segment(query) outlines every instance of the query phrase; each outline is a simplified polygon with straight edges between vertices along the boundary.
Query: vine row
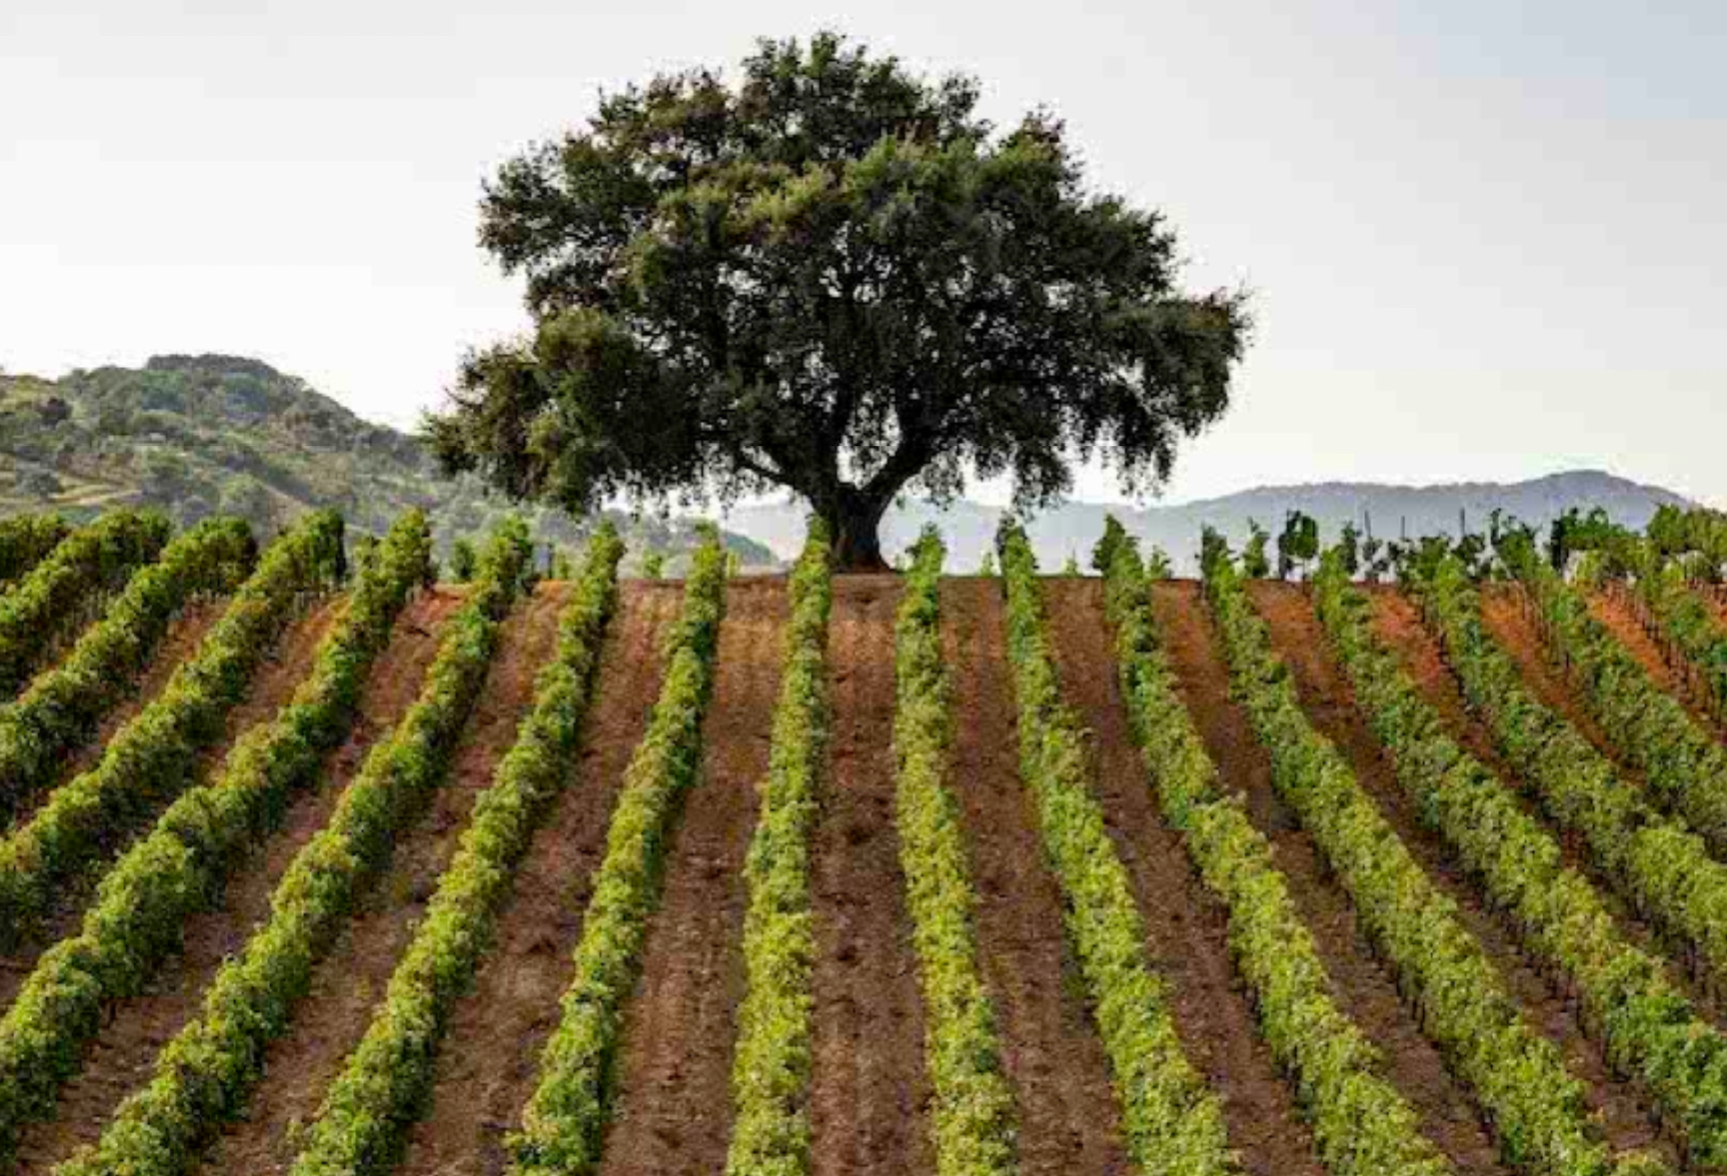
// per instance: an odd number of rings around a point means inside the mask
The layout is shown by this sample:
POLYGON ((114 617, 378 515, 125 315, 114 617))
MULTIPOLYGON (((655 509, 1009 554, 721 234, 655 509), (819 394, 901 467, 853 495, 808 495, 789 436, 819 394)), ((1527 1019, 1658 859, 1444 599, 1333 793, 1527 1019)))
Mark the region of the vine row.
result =
POLYGON ((164 692, 113 736, 98 765, 52 792, 41 809, 0 841, 0 941, 14 940, 50 909, 58 886, 128 834, 161 800, 176 797, 190 782, 198 755, 221 739, 227 714, 242 700, 255 672, 308 594, 332 588, 343 576, 342 519, 334 511, 313 512, 273 543, 191 660, 177 669, 164 692))
POLYGON ((1231 953, 1253 993, 1263 1034, 1280 1066, 1291 1076, 1323 1161, 1335 1176, 1436 1176, 1456 1170, 1420 1132, 1417 1115, 1393 1085, 1381 1076, 1382 1055, 1355 1023, 1335 1005, 1331 978, 1274 862, 1271 845, 1244 813, 1239 797, 1226 793, 1177 687, 1174 671, 1162 649, 1143 562, 1133 543, 1111 517, 1100 549, 1109 615, 1115 627, 1119 671, 1131 725, 1166 820, 1178 831, 1198 873, 1227 909, 1231 953))
POLYGON ((1005 1073, 994 1009, 984 985, 976 944, 974 891, 970 876, 958 803, 945 782, 953 721, 939 628, 939 584, 945 552, 935 532, 927 531, 914 549, 897 620, 895 749, 898 766, 895 815, 925 1006, 927 1064, 934 1095, 932 1130, 938 1176, 1009 1176, 1017 1171, 1017 1110, 1005 1073))
POLYGON ((15 516, 0 520, 0 592, 4 592, 46 558, 60 542, 70 534, 71 527, 57 515, 44 512, 15 516))
POLYGON ((735 1110, 726 1168, 727 1176, 789 1176, 809 1170, 810 1128, 807 1101, 811 1067, 812 976, 815 947, 810 891, 810 837, 828 732, 827 637, 832 598, 829 540, 824 525, 812 520, 806 544, 790 578, 790 620, 785 639, 785 667, 773 725, 768 772, 761 788, 761 808, 745 868, 750 900, 743 934, 747 989, 738 1013, 739 1030, 732 1075, 735 1110))
POLYGON ((483 555, 480 575, 465 602, 449 622, 418 698, 395 729, 370 752, 360 772, 343 793, 329 822, 298 852, 272 896, 270 914, 239 954, 225 962, 206 991, 201 1012, 158 1054, 150 1082, 125 1100, 101 1137, 54 1170, 61 1176, 181 1176, 195 1168, 202 1150, 223 1123, 241 1115, 261 1078, 267 1046, 290 1030, 298 1004, 310 987, 313 968, 334 940, 363 888, 387 863, 398 835, 445 779, 461 733, 479 695, 498 643, 503 618, 516 597, 533 549, 525 525, 511 517, 499 526, 483 555))
POLYGON ((578 1176, 597 1167, 613 1097, 613 1067, 627 998, 638 974, 648 919, 658 902, 667 834, 688 789, 699 774, 702 722, 712 690, 727 565, 716 530, 709 527, 694 557, 685 588, 683 613, 673 632, 667 674, 646 733, 634 753, 608 829, 607 845, 574 954, 574 979, 562 998, 562 1020, 542 1051, 537 1085, 528 1103, 521 1128, 509 1140, 514 1172, 536 1176, 578 1176))
POLYGON ((1417 1007, 1424 1030, 1441 1049, 1454 1073, 1471 1089, 1497 1134, 1502 1156, 1511 1166, 1547 1176, 1661 1172, 1658 1163, 1637 1153, 1614 1158, 1591 1123, 1582 1085, 1568 1070, 1559 1048, 1529 1026, 1481 947, 1460 921, 1455 904, 1434 887, 1333 745, 1314 729, 1302 709, 1288 668, 1273 652, 1267 628, 1250 603, 1239 573, 1225 554, 1213 552, 1205 567, 1205 584, 1230 669, 1233 686, 1272 762, 1274 787, 1296 813, 1350 896, 1363 925, 1397 973, 1401 990, 1417 1007))
POLYGON ((1317 610, 1373 730, 1389 752, 1397 778, 1421 814, 1483 886, 1492 904, 1512 915, 1527 946, 1542 962, 1565 976, 1581 996, 1585 1024, 1602 1042, 1614 1068, 1637 1077, 1694 1161, 1713 1168, 1727 1161, 1727 1038, 1706 1022, 1666 977, 1662 963, 1626 940, 1593 886, 1577 871, 1565 868, 1560 844, 1523 810, 1495 774, 1446 734, 1443 722, 1387 648, 1372 635, 1368 599, 1351 585, 1335 553, 1327 553, 1315 585, 1317 610))
POLYGON ((1661 804, 1685 818, 1719 854, 1727 853, 1727 748, 1696 724, 1684 706, 1661 688, 1604 625, 1590 614, 1586 595, 1537 560, 1524 559, 1516 570, 1555 653, 1560 654, 1584 704, 1618 754, 1642 773, 1661 804))
POLYGON ((430 573, 430 537, 425 517, 416 510, 399 521, 381 544, 381 553, 358 578, 343 615, 320 646, 311 675, 274 722, 258 726, 237 746, 214 781, 187 792, 171 805, 150 835, 132 847, 105 877, 78 933, 45 953, 0 1022, 0 1155, 9 1154, 20 1126, 52 1111, 56 1091, 80 1070, 107 1003, 141 994, 166 958, 179 949, 185 918, 213 903, 225 879, 250 846, 278 824, 289 796, 313 782, 325 755, 336 747, 353 723, 364 679, 410 594, 430 573))
POLYGON ((169 540, 169 524, 161 514, 115 511, 78 530, 54 548, 25 578, 0 598, 0 699, 16 694, 65 632, 69 632, 88 609, 123 582, 140 566, 154 559, 169 540))
POLYGON ((1691 963, 1718 990, 1727 990, 1727 867, 1712 858, 1704 838, 1657 812, 1563 716, 1537 701, 1523 683, 1517 665, 1485 629, 1478 593, 1457 564, 1447 561, 1409 586, 1446 654, 1470 707, 1484 719, 1506 761, 1531 785, 1544 810, 1562 826, 1581 835, 1595 863, 1643 916, 1688 946, 1691 963))
POLYGON ((100 719, 136 688, 137 679, 164 638, 175 615, 194 595, 230 593, 251 572, 256 556, 255 543, 242 520, 212 518, 170 541, 158 561, 137 571, 100 621, 83 634, 60 665, 36 678, 21 697, 0 712, 0 817, 10 816, 24 802, 57 780, 67 755, 95 735, 100 719))
POLYGON ((1083 729, 1062 700, 1057 673, 1049 650, 1034 554, 1021 527, 1012 524, 1002 535, 1001 564, 1007 595, 1007 630, 1018 707, 1021 774, 1034 796, 1045 850, 1066 901, 1067 924, 1115 1080, 1128 1156, 1145 1173, 1161 1176, 1235 1173, 1240 1170, 1228 1146, 1221 1102, 1184 1054, 1173 1021, 1169 984, 1148 965, 1144 927, 1123 865, 1109 838, 1101 807, 1092 793, 1083 729))
POLYGON ((561 618, 557 655, 537 679, 535 704, 487 790, 476 801, 473 816, 366 1033, 336 1079, 309 1131, 308 1142, 291 1169, 293 1176, 380 1176, 395 1167, 409 1127, 423 1112, 451 1009, 468 986, 494 934, 496 914, 512 889, 514 871, 558 794, 566 785, 595 682, 603 637, 617 599, 617 569, 624 547, 609 523, 589 539, 580 577, 561 618))

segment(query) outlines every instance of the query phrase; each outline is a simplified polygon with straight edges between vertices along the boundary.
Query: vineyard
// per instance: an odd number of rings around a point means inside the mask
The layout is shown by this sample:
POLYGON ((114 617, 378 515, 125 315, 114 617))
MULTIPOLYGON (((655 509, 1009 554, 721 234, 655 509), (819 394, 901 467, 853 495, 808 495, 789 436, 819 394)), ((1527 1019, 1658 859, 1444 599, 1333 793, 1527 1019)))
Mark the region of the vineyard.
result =
POLYGON ((263 543, 240 521, 215 518, 176 533, 156 514, 119 510, 77 527, 43 515, 0 519, 0 1170, 66 1176, 715 1174, 734 1176, 1115 1176, 1727 1173, 1727 553, 1727 522, 1666 507, 1644 534, 1574 511, 1543 535, 1496 516, 1488 533, 1381 545, 1349 528, 1330 546, 1299 516, 1236 553, 1208 531, 1201 580, 1180 580, 1112 520, 1086 567, 1040 568, 1023 528, 1004 523, 986 575, 948 576, 940 534, 928 530, 893 574, 838 575, 819 522, 787 576, 745 575, 707 527, 681 580, 625 576, 640 564, 609 524, 551 565, 523 523, 507 518, 440 572, 427 517, 409 510, 380 538, 357 539, 334 512, 311 512, 263 543))

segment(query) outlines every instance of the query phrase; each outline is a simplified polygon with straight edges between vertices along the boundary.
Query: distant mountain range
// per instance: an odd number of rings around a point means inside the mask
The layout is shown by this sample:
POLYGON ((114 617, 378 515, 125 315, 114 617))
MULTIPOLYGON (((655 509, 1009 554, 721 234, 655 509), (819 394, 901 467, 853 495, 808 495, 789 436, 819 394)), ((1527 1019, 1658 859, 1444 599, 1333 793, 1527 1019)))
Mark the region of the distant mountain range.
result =
MULTIPOLYGON (((408 506, 427 510, 441 552, 458 536, 482 536, 511 505, 485 491, 475 478, 441 478, 415 437, 365 420, 299 380, 255 359, 219 355, 155 356, 141 369, 110 367, 72 373, 59 380, 0 375, 0 515, 51 508, 78 519, 120 504, 162 508, 181 526, 216 512, 242 515, 259 534, 271 534, 310 508, 336 507, 360 532, 381 532, 408 506)), ((635 560, 649 548, 670 554, 670 572, 695 542, 690 520, 618 517, 635 560)), ((590 524, 550 509, 523 510, 538 540, 570 548, 583 540, 590 524)), ((727 542, 750 568, 777 567, 773 553, 746 538, 728 533, 727 542)))
MULTIPOLYGON (((361 531, 380 532, 409 505, 428 510, 442 550, 457 536, 482 534, 511 505, 485 491, 477 480, 440 478, 415 436, 366 421, 298 379, 255 359, 219 355, 155 356, 141 369, 110 367, 72 373, 58 380, 0 375, 0 515, 47 508, 82 518, 115 504, 153 504, 183 524, 216 512, 241 514, 267 535, 311 507, 337 507, 361 531)), ((1351 518, 1384 538, 1482 528, 1495 507, 1539 527, 1571 507, 1603 507, 1622 524, 1641 528, 1659 505, 1687 503, 1681 495, 1595 471, 1574 471, 1511 484, 1471 483, 1422 487, 1345 482, 1258 488, 1204 501, 1143 507, 1073 502, 1036 514, 1028 528, 1042 564, 1053 571, 1073 555, 1084 566, 1110 512, 1147 543, 1168 551, 1183 575, 1194 571, 1201 526, 1210 523, 1240 545, 1253 518, 1275 533, 1289 509, 1314 515, 1328 538, 1351 518)), ((991 543, 1003 510, 961 499, 943 512, 916 500, 888 513, 883 542, 891 555, 907 547, 926 523, 937 523, 948 543, 953 570, 975 570, 991 543)), ((725 517, 726 542, 752 568, 770 569, 796 557, 807 513, 801 503, 735 506, 725 517)), ((694 540, 691 520, 617 516, 637 554, 650 548, 670 553, 672 573, 694 540)), ((589 523, 547 508, 525 511, 540 540, 571 546, 585 537, 589 523)))
MULTIPOLYGON (((1584 470, 1560 473, 1517 483, 1464 483, 1418 487, 1368 483, 1333 483, 1256 488, 1222 497, 1175 505, 1134 506, 1073 502, 1033 515, 1027 527, 1042 566, 1055 571, 1072 555, 1084 567, 1110 513, 1130 531, 1170 554, 1180 575, 1196 571, 1200 532, 1205 524, 1219 529, 1239 548, 1255 519, 1275 535, 1289 510, 1300 510, 1317 519, 1327 541, 1351 520, 1383 538, 1457 532, 1460 526, 1483 532, 1494 508, 1541 528, 1570 508, 1604 508, 1620 524, 1642 529, 1660 504, 1689 505, 1687 498, 1666 489, 1638 484, 1604 472, 1584 470)), ((961 499, 943 512, 920 500, 890 511, 884 522, 883 546, 892 556, 908 546, 928 522, 938 526, 948 546, 953 570, 976 570, 990 545, 1004 510, 961 499)), ((760 542, 785 559, 795 553, 802 534, 804 509, 795 503, 738 506, 726 516, 726 525, 760 542)))

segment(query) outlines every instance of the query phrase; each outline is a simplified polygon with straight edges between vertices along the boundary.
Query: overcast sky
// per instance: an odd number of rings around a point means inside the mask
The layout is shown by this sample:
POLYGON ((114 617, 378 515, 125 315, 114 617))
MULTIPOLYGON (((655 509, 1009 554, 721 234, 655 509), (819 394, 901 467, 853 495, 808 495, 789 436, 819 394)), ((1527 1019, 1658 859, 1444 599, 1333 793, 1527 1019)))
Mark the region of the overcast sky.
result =
MULTIPOLYGON (((179 350, 256 354, 375 419, 406 426, 440 399, 462 351, 522 328, 519 292, 474 245, 479 184, 510 153, 583 120, 600 92, 672 67, 736 63, 756 39, 837 27, 934 73, 960 69, 983 79, 987 113, 1003 124, 1036 104, 1063 115, 1098 184, 1167 211, 1183 237, 1191 286, 1251 285, 1259 327, 1228 420, 1183 452, 1169 498, 1203 497, 1266 481, 1514 479, 1578 465, 1597 466, 1727 504, 1727 3, 1512 0, 1162 3, 800 2, 334 0, 0 0, 0 367, 48 374, 179 350)), ((1114 496, 1108 476, 1088 470, 1081 496, 1114 496)))

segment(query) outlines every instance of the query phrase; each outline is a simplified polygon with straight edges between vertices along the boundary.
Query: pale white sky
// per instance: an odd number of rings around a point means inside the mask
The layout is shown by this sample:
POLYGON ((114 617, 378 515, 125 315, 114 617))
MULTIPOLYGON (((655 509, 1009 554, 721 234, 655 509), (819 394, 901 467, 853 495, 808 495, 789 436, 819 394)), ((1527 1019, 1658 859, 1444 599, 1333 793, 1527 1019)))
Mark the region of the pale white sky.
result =
MULTIPOLYGON (((1035 3, 736 0, 720 3, 433 0, 0 0, 0 366, 48 374, 179 350, 256 354, 376 419, 407 426, 440 398, 462 350, 521 328, 518 294, 473 243, 480 181, 511 153, 588 115, 599 91, 676 66, 735 63, 756 38, 838 27, 931 71, 966 70, 983 78, 987 111, 1001 123, 1040 103, 1065 116, 1099 183, 1168 212, 1183 235, 1194 285, 1251 284, 1261 323, 1228 420, 1184 453, 1169 495, 1179 501, 1269 481, 1513 479, 1585 464, 1727 502, 1727 4, 1576 0, 1362 3, 1358 0, 1035 3)), ((1111 479, 1089 471, 1080 496, 1111 497, 1111 479)))

